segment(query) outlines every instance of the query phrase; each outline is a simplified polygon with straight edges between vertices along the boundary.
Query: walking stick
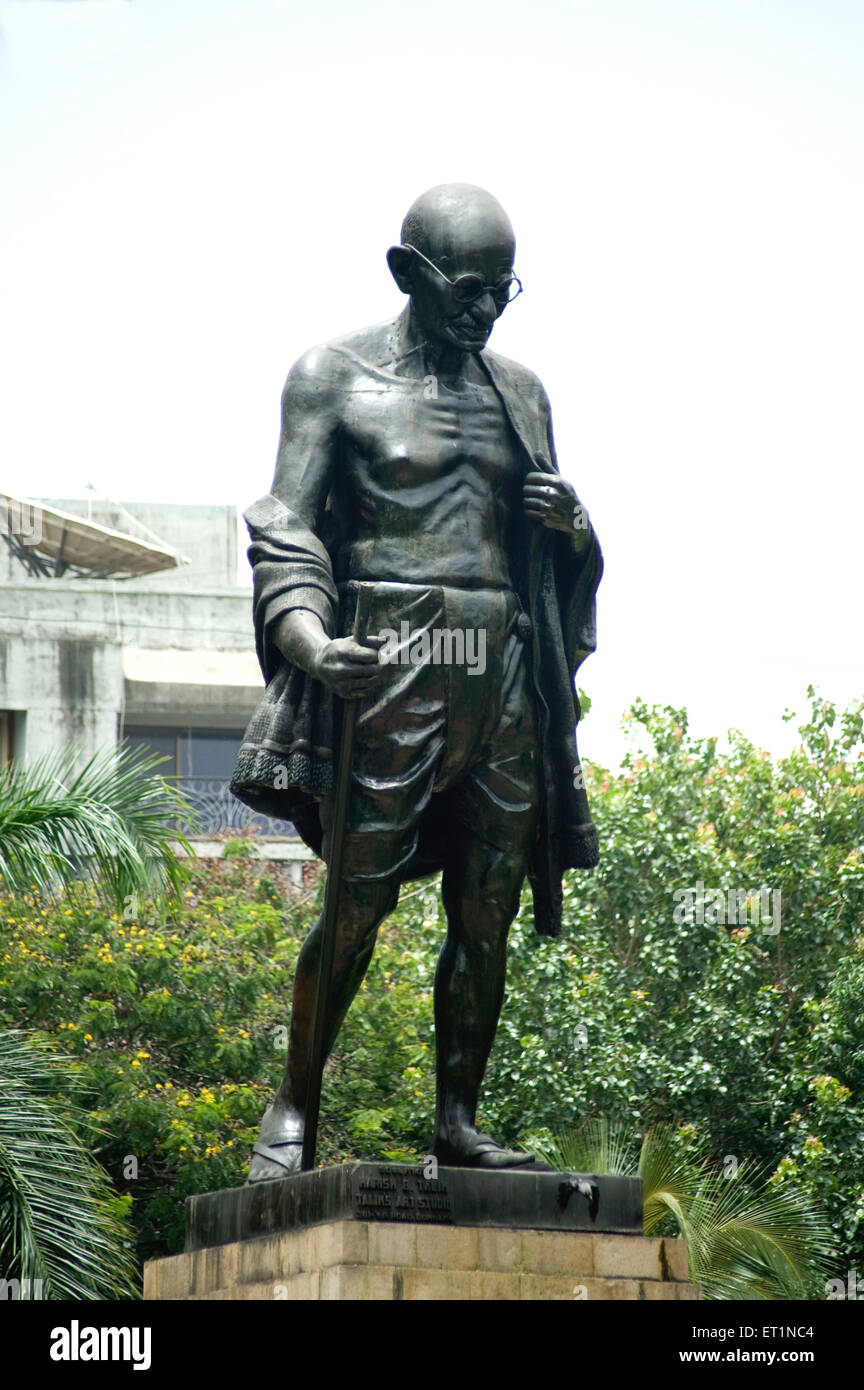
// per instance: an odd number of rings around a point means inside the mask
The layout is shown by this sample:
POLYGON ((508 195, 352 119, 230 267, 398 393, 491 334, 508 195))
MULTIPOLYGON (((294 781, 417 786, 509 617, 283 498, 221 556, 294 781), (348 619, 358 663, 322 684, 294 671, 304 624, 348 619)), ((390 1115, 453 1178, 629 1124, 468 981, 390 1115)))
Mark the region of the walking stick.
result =
MULTIPOLYGON (((344 701, 342 730, 337 764, 329 862, 327 868, 319 964, 315 1003, 313 1041, 309 1061, 301 1171, 314 1168, 323 1071, 327 1009, 329 997, 337 926, 348 799, 349 795, 357 701, 344 701)), ((353 635, 356 641, 362 642, 366 634, 371 586, 361 583, 358 588, 353 635)))

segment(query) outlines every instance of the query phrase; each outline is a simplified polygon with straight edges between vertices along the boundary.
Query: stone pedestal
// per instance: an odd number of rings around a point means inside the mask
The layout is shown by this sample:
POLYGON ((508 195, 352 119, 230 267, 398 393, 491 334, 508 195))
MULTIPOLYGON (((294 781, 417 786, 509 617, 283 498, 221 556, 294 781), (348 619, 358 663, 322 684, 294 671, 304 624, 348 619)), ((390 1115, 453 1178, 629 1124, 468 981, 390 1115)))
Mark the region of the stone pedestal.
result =
POLYGON ((442 1168, 433 1177, 428 1170, 400 1165, 350 1164, 260 1185, 198 1196, 188 1200, 186 1253, 145 1265, 144 1300, 569 1300, 671 1300, 699 1298, 699 1288, 687 1281, 687 1253, 684 1241, 641 1236, 641 1185, 640 1180, 512 1169, 500 1173, 442 1168))

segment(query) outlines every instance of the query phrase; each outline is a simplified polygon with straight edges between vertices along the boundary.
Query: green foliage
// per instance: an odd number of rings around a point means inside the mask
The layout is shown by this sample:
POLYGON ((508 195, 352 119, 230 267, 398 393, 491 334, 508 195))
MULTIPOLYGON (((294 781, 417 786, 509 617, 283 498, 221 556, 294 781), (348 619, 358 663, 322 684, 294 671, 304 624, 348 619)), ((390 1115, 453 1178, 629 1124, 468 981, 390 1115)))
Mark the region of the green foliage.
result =
POLYGON ((227 841, 223 848, 221 855, 222 860, 245 860, 257 858, 257 850, 251 838, 246 838, 237 838, 227 841))
POLYGON ((241 1183, 248 1149, 284 1057, 284 1037, 279 1034, 300 941, 298 925, 242 889, 249 875, 244 865, 216 870, 195 861, 189 870, 191 886, 167 919, 159 919, 153 902, 129 901, 123 913, 108 914, 95 898, 80 893, 67 905, 45 905, 33 897, 18 900, 6 917, 6 941, 3 953, 4 1019, 34 1029, 36 1037, 73 1055, 90 1097, 93 1132, 86 1136, 119 1187, 132 1195, 143 1254, 182 1248, 183 1198, 190 1192, 241 1183))
POLYGON ((611 1124, 604 1116, 586 1121, 582 1126, 554 1126, 545 1138, 535 1134, 530 1144, 537 1157, 562 1171, 612 1175, 631 1175, 637 1173, 639 1158, 639 1147, 636 1134, 623 1124, 611 1124))
POLYGON ((602 1117, 575 1130, 561 1129, 551 1141, 537 1147, 544 1160, 565 1171, 638 1175, 642 1179, 645 1235, 667 1234, 671 1231, 687 1240, 690 1278, 701 1285, 704 1297, 715 1300, 802 1299, 823 1297, 831 1243, 827 1220, 816 1202, 800 1195, 776 1189, 768 1173, 750 1160, 718 1167, 707 1158, 705 1141, 692 1126, 655 1125, 645 1133, 637 1153, 633 1132, 624 1124, 611 1125, 602 1117))
POLYGON ((720 1163, 728 1156, 769 1164, 789 1190, 820 1199, 829 1210, 839 1272, 864 1265, 864 1204, 858 1156, 864 1119, 861 1065, 861 925, 864 906, 864 785, 859 704, 842 716, 814 696, 799 750, 775 763, 736 733, 727 752, 688 737, 685 712, 634 706, 630 723, 654 751, 631 756, 620 777, 595 772, 590 792, 604 847, 600 868, 588 879, 572 877, 564 937, 551 948, 533 938, 521 919, 512 936, 510 990, 490 1068, 486 1122, 513 1141, 519 1133, 604 1115, 642 1129, 660 1121, 695 1123, 720 1163), (699 886, 781 893, 782 929, 753 919, 754 895, 745 921, 676 921, 674 893, 699 886), (849 1088, 845 1102, 812 1082, 823 1073, 849 1088))
POLYGON ((52 1299, 106 1299, 135 1297, 138 1282, 128 1218, 129 1199, 119 1199, 73 1130, 71 1105, 61 1106, 53 1097, 60 1088, 74 1093, 76 1082, 59 1058, 49 1057, 16 1032, 0 1032, 0 1277, 21 1282, 21 1297, 52 1299))
POLYGON ((171 825, 181 813, 189 818, 193 812, 183 797, 157 776, 148 775, 163 760, 143 750, 120 747, 93 756, 84 767, 77 767, 75 748, 63 749, 26 767, 16 762, 0 769, 0 876, 6 888, 23 893, 33 888, 47 897, 61 890, 74 895, 83 875, 91 875, 108 901, 121 908, 131 894, 153 894, 161 904, 177 894, 185 878, 184 866, 171 849, 171 841, 187 845, 171 825))
MULTIPOLYGON (((484 1090, 480 1124, 506 1144, 603 1115, 637 1133, 659 1124, 696 1127, 707 1160, 773 1172, 773 1190, 793 1199, 818 1199, 829 1211, 837 1275, 864 1267, 864 1192, 858 1159, 864 1127, 864 958, 862 954, 864 799, 860 706, 842 714, 814 696, 799 749, 775 763, 737 733, 727 749, 689 737, 685 712, 634 705, 628 723, 648 751, 633 752, 619 775, 589 770, 589 793, 602 836, 603 858, 595 873, 567 875, 562 939, 543 940, 534 932, 529 891, 510 935, 508 991, 484 1090), (717 920, 683 919, 675 895, 700 885, 750 895, 745 920, 717 920), (782 931, 759 919, 759 890, 781 893, 782 931)), ((187 893, 167 909, 134 896, 112 913, 89 894, 54 902, 18 893, 0 904, 0 1026, 34 1029, 45 1044, 73 1055, 90 1098, 93 1145, 120 1189, 132 1196, 142 1256, 181 1249, 185 1194, 242 1183, 261 1114, 282 1072, 294 966, 300 943, 321 907, 321 879, 305 898, 255 860, 190 865, 187 893), (127 1176, 130 1155, 138 1161, 138 1178, 127 1176)), ((433 979, 445 927, 436 880, 405 888, 398 911, 383 925, 370 969, 325 1074, 319 1159, 384 1158, 418 1161, 429 1149, 434 1107, 433 979)))

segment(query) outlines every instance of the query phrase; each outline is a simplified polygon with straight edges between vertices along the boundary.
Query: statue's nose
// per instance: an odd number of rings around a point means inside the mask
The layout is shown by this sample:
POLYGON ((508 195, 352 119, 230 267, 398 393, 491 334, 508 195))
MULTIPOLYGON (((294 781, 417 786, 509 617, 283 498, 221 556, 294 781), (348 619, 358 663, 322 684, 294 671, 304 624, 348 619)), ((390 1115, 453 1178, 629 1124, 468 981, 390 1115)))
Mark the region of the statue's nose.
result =
POLYGON ((491 323, 497 318, 498 310, 491 292, 487 290, 479 296, 472 306, 472 312, 476 311, 487 325, 491 323))

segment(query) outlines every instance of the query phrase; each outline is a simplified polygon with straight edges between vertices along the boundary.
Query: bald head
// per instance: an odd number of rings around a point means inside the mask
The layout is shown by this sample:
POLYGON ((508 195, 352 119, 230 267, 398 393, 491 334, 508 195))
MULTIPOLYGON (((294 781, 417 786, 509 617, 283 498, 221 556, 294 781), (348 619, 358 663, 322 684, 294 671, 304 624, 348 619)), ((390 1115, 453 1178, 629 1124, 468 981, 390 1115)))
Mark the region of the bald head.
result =
POLYGON ((507 286, 511 283, 515 243, 512 226, 500 203, 485 190, 469 184, 442 184, 427 191, 414 202, 401 227, 402 244, 388 249, 388 264, 400 290, 411 298, 409 319, 427 340, 460 353, 475 353, 485 346, 494 323, 507 303, 507 286), (453 288, 459 279, 479 287, 467 300, 453 288))
POLYGON ((478 254, 494 252, 512 260, 515 249, 515 239, 511 223, 500 203, 488 192, 474 185, 459 183, 437 185, 426 191, 412 204, 402 224, 401 244, 413 246, 445 269, 478 254))

